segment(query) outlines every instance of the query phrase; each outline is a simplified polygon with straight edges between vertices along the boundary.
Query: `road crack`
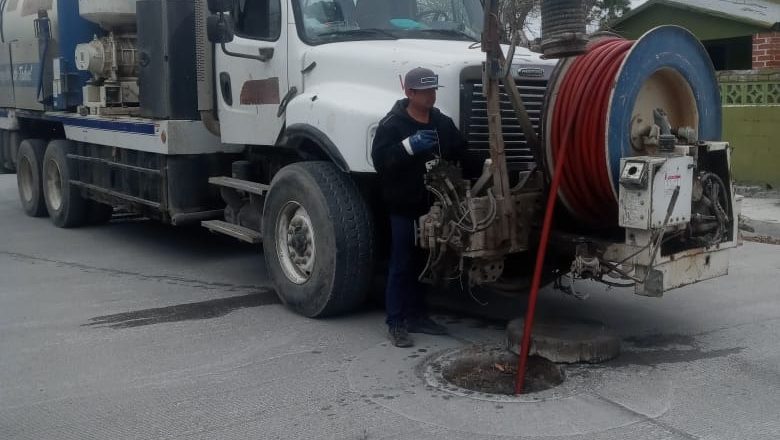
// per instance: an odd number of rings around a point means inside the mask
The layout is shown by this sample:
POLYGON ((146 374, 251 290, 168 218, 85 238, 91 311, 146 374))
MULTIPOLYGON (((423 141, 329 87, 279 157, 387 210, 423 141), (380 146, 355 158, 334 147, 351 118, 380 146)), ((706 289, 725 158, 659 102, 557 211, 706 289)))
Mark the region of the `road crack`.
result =
POLYGON ((208 290, 218 290, 230 292, 257 293, 255 292, 268 290, 270 286, 236 284, 207 281, 170 275, 153 275, 130 271, 93 266, 79 263, 45 258, 37 256, 5 251, 0 251, 0 255, 4 255, 19 261, 31 263, 46 263, 77 270, 88 273, 100 273, 118 277, 128 278, 132 278, 145 281, 152 281, 193 288, 208 290))

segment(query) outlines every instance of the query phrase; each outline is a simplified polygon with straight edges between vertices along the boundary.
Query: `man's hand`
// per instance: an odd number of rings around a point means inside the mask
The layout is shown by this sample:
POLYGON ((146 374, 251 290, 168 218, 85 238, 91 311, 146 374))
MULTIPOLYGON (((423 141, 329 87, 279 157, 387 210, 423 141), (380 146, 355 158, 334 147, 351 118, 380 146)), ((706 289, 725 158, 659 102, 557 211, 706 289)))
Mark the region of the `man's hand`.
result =
POLYGON ((406 150, 410 155, 414 155, 424 153, 429 151, 437 145, 438 139, 436 131, 432 130, 420 130, 411 136, 403 140, 402 143, 406 150))

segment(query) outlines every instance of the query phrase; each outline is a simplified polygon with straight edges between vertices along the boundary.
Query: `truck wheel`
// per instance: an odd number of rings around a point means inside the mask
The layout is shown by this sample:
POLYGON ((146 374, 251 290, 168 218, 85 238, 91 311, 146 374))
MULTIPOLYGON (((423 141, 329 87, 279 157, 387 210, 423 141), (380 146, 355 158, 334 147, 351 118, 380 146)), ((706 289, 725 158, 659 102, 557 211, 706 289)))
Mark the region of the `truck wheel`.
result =
POLYGON ((45 141, 36 139, 23 140, 20 146, 18 155, 17 176, 17 181, 20 198, 24 211, 28 216, 35 217, 44 217, 47 213, 43 194, 42 181, 42 166, 45 148, 45 141))
POLYGON ((87 201, 82 197, 78 188, 70 184, 73 167, 69 165, 67 154, 73 149, 73 144, 66 140, 54 140, 49 143, 44 156, 43 167, 43 187, 44 197, 49 215, 55 226, 63 228, 77 227, 85 224, 87 213, 87 201))
POLYGON ((368 290, 373 272, 374 251, 372 218, 367 205, 350 177, 328 162, 304 162, 285 166, 274 177, 265 202, 262 227, 265 257, 270 276, 282 301, 292 310, 307 317, 325 317, 349 311, 362 303, 368 290))

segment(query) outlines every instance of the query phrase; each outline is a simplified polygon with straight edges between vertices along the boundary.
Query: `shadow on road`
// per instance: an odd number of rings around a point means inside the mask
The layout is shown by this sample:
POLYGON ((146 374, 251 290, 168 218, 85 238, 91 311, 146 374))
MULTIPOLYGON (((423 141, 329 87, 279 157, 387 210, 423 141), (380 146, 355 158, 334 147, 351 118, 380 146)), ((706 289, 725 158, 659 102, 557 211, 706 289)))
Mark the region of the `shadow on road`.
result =
POLYGON ((109 240, 113 243, 135 247, 141 245, 145 251, 159 252, 165 255, 185 255, 189 258, 194 258, 208 260, 218 257, 239 257, 249 255, 258 255, 259 246, 246 244, 233 238, 211 232, 197 224, 178 226, 167 225, 157 221, 131 215, 125 216, 116 215, 109 225, 102 225, 90 228, 92 232, 100 235, 102 240, 109 240))
POLYGON ((156 324, 191 320, 210 319, 222 316, 238 309, 262 306, 281 303, 273 290, 265 290, 260 292, 246 295, 235 296, 199 302, 182 304, 159 308, 146 309, 91 318, 89 323, 82 325, 85 326, 120 328, 128 328, 156 324))

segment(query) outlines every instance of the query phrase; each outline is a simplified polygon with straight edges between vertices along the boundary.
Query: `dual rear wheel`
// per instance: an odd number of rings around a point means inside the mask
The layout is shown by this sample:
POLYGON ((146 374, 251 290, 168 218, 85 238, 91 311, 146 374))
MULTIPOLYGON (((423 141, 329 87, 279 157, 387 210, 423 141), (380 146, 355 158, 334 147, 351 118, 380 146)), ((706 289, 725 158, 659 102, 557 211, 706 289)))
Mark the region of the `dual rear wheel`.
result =
POLYGON ((109 221, 113 210, 110 206, 86 199, 82 195, 79 188, 71 183, 77 176, 75 165, 66 156, 76 148, 72 142, 64 140, 53 140, 48 143, 39 139, 27 139, 21 143, 18 156, 17 179, 21 203, 26 214, 32 217, 43 217, 48 215, 55 226, 63 228, 69 228, 109 221))

